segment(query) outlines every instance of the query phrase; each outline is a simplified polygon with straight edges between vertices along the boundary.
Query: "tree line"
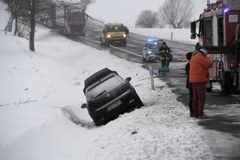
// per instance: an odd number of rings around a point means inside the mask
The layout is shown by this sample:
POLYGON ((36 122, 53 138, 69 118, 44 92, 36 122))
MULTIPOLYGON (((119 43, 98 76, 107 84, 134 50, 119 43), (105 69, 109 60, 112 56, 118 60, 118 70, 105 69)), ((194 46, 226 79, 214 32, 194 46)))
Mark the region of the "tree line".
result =
POLYGON ((29 21, 30 26, 29 43, 30 41, 29 46, 30 50, 35 51, 34 42, 35 24, 35 0, 3 0, 8 6, 8 8, 11 14, 7 25, 5 29, 5 31, 11 32, 13 27, 13 22, 15 22, 14 32, 14 36, 18 34, 18 22, 20 17, 24 17, 27 21, 29 21))
POLYGON ((136 27, 147 28, 154 28, 158 27, 161 28, 167 26, 174 28, 178 28, 189 27, 190 21, 191 16, 192 18, 193 12, 193 5, 194 7, 192 0, 165 0, 165 1, 161 7, 160 6, 158 12, 150 10, 145 10, 140 13, 135 24, 136 27))
MULTIPOLYGON (((46 7, 52 0, 1 0, 8 5, 8 9, 10 13, 10 15, 8 23, 5 28, 5 31, 8 32, 12 32, 13 28, 14 28, 14 31, 13 32, 15 36, 19 35, 19 23, 17 23, 21 20, 25 22, 26 22, 30 29, 29 32, 29 48, 31 51, 35 51, 34 39, 35 35, 35 27, 36 19, 37 15, 41 14, 45 14, 43 13, 48 11, 46 7)), ((86 6, 95 1, 96 0, 81 0, 81 3, 85 5, 86 6)))

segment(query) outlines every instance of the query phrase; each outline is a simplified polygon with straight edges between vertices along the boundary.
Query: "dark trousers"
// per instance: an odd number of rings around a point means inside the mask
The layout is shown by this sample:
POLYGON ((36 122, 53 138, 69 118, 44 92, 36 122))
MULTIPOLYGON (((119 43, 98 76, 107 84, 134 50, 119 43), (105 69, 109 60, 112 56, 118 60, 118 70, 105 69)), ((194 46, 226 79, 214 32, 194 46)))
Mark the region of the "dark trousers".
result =
POLYGON ((193 104, 192 106, 193 100, 193 90, 192 85, 190 82, 188 86, 189 94, 189 109, 192 114, 193 112, 193 104))
POLYGON ((168 68, 169 66, 169 60, 167 59, 162 59, 161 62, 161 67, 164 68, 168 68))
POLYGON ((192 106, 193 104, 193 112, 196 118, 197 117, 202 116, 204 112, 204 107, 206 96, 206 83, 192 83, 193 91, 193 101, 192 106))

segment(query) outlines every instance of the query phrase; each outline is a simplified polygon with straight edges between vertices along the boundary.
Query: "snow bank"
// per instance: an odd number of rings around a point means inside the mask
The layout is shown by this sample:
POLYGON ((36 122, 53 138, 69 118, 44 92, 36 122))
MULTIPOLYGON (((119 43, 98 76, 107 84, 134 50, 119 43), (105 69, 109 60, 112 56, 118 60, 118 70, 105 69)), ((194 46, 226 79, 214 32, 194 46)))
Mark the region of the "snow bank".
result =
POLYGON ((130 28, 130 32, 131 32, 143 35, 154 37, 166 40, 169 40, 177 42, 189 44, 193 44, 195 45, 198 41, 198 39, 190 39, 190 29, 182 29, 164 28, 155 28, 151 29, 145 28, 130 28))

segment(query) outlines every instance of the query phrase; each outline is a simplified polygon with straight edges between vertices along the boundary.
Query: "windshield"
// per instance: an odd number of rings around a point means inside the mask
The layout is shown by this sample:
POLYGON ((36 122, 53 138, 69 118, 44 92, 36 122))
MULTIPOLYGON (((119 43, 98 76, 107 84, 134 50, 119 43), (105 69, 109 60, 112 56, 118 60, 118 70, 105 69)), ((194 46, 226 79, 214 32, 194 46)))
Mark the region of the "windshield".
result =
POLYGON ((110 25, 112 26, 107 26, 107 31, 110 32, 115 32, 124 31, 124 29, 123 25, 110 25))
POLYGON ((69 15, 69 20, 72 21, 80 21, 85 20, 85 14, 81 12, 71 12, 69 15))
POLYGON ((160 43, 154 42, 156 43, 150 43, 148 47, 150 49, 155 49, 153 50, 158 49, 160 48, 160 43))

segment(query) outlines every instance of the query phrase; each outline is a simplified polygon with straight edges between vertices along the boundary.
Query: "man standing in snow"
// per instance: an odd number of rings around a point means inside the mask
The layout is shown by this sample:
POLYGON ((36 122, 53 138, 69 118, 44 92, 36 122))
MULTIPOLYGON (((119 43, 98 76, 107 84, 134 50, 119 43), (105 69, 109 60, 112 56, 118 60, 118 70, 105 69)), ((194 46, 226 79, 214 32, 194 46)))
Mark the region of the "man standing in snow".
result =
POLYGON ((209 82, 208 73, 208 69, 212 67, 213 63, 211 59, 207 57, 207 55, 208 51, 206 49, 202 48, 198 51, 199 52, 194 53, 191 59, 190 64, 191 68, 190 66, 189 82, 192 83, 193 93, 193 117, 197 118, 202 117, 203 117, 204 113, 204 107, 206 95, 206 83, 209 82))

